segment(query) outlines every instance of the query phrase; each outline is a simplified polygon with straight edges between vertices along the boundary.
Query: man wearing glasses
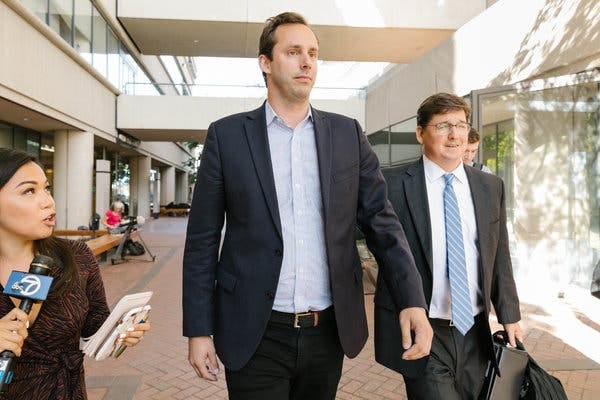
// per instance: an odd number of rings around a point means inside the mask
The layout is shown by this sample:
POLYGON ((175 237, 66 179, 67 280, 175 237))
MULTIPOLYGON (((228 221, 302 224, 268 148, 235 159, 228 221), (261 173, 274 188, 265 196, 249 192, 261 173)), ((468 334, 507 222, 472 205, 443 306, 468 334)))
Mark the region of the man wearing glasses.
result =
POLYGON ((434 334, 430 355, 427 360, 406 361, 401 359, 400 332, 398 328, 397 315, 386 287, 380 280, 375 300, 375 340, 377 361, 403 374, 409 399, 477 399, 482 386, 488 361, 495 360, 488 318, 492 303, 499 321, 507 332, 510 343, 515 346, 515 339, 523 340, 520 325, 519 301, 513 276, 507 236, 504 184, 500 178, 463 164, 462 159, 468 143, 470 107, 462 98, 448 93, 438 93, 426 99, 418 108, 416 136, 423 149, 423 157, 413 164, 401 167, 391 179, 390 186, 398 189, 390 192, 390 199, 404 228, 409 245, 422 279, 423 288, 429 308, 428 315, 434 334))

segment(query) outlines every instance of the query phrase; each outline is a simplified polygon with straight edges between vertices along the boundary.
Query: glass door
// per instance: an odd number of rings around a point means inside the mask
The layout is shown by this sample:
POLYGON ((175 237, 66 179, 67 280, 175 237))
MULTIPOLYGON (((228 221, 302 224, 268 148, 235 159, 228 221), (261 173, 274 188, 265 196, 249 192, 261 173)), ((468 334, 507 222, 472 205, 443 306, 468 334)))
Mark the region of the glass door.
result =
POLYGON ((569 284, 589 287, 593 268, 600 256, 600 162, 598 156, 600 149, 599 131, 600 107, 600 72, 595 70, 573 75, 526 82, 514 86, 473 92, 473 123, 482 134, 480 160, 505 181, 508 226, 516 273, 520 279, 532 279, 541 285, 544 280, 562 287, 569 284))

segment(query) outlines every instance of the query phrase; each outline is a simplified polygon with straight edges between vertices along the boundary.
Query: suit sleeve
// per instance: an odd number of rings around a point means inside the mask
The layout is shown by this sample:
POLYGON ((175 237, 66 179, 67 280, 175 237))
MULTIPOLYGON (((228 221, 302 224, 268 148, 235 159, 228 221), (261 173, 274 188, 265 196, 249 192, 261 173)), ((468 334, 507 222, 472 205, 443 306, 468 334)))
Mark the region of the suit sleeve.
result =
POLYGON ((409 307, 418 307, 427 308, 422 286, 421 278, 418 272, 403 229, 387 197, 387 186, 380 169, 377 157, 371 148, 359 124, 355 121, 359 141, 360 153, 360 175, 357 217, 358 226, 365 235, 367 246, 374 255, 378 263, 379 269, 379 274, 383 274, 383 278, 396 305, 400 310, 409 307))
POLYGON ((499 237, 498 246, 494 263, 494 270, 492 276, 492 282, 491 297, 499 322, 503 324, 518 322, 521 318, 519 306, 519 301, 514 278, 509 248, 506 215, 505 195, 504 184, 502 180, 498 179, 500 187, 500 217, 498 225, 499 233, 499 237))
POLYGON ((225 206, 224 201, 224 182, 217 134, 215 124, 210 124, 208 131, 197 176, 188 223, 183 262, 183 335, 189 337, 213 335, 215 311, 214 299, 215 293, 215 280, 221 234, 224 221, 225 206))

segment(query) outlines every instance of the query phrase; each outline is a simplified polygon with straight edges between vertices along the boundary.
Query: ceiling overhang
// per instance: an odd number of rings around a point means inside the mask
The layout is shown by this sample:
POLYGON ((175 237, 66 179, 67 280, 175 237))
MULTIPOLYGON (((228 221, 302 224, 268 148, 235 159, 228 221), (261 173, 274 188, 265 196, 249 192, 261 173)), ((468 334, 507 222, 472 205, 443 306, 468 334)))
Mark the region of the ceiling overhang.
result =
POLYGON ((66 130, 77 129, 74 127, 44 114, 0 97, 0 121, 3 121, 13 125, 19 126, 39 132, 47 132, 59 130, 66 130))
MULTIPOLYGON (((240 57, 253 58, 257 56, 258 40, 263 27, 263 23, 242 22, 143 18, 119 16, 120 21, 142 54, 151 55, 200 56, 213 57, 240 57)), ((320 25, 311 25, 320 42, 319 58, 328 61, 349 61, 410 63, 439 44, 453 33, 453 29, 428 29, 393 27, 363 27, 320 25)))
POLYGON ((144 142, 148 141, 157 142, 165 141, 170 142, 193 142, 204 143, 206 136, 206 130, 194 129, 185 130, 179 129, 156 129, 120 128, 120 130, 137 139, 144 142))

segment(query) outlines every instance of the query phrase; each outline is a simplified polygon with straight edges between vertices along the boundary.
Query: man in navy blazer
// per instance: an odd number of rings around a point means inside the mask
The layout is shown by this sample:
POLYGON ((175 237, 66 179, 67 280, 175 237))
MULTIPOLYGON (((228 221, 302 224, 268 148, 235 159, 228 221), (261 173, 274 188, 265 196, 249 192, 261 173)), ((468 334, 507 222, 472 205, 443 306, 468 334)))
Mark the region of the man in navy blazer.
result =
POLYGON ((428 355, 432 332, 425 313, 425 301, 420 280, 401 226, 387 198, 386 186, 378 162, 357 121, 310 107, 309 97, 317 72, 318 40, 301 15, 293 13, 283 13, 268 20, 260 39, 259 64, 267 83, 268 99, 259 109, 223 118, 210 125, 199 170, 189 219, 183 266, 183 334, 189 338, 189 360, 199 377, 215 381, 219 368, 216 353, 224 364, 230 399, 334 399, 341 373, 343 356, 355 357, 362 348, 368 336, 362 283, 362 270, 354 239, 356 224, 364 231, 370 249, 379 261, 405 333, 403 341, 406 359, 416 359, 428 355), (221 232, 224 225, 225 229, 220 253, 221 232))
POLYGON ((421 277, 434 336, 430 356, 414 361, 402 360, 403 349, 399 344, 401 336, 394 300, 384 279, 379 279, 375 300, 375 341, 376 361, 403 374, 409 399, 447 399, 456 400, 477 399, 482 386, 488 361, 496 362, 488 319, 492 302, 499 322, 503 324, 512 345, 516 339, 523 340, 520 324, 519 301, 513 276, 507 233, 504 183, 500 178, 463 164, 462 158, 467 144, 469 129, 470 107, 462 98, 448 93, 438 93, 424 100, 417 113, 417 139, 423 147, 423 157, 416 162, 388 172, 388 185, 394 188, 389 198, 395 208, 401 212, 399 216, 421 277), (446 186, 452 185, 460 212, 465 264, 466 282, 469 288, 469 312, 474 324, 466 333, 461 333, 453 322, 453 297, 450 284, 446 235, 444 199, 446 186), (446 175, 454 175, 449 184, 445 184, 446 175))

